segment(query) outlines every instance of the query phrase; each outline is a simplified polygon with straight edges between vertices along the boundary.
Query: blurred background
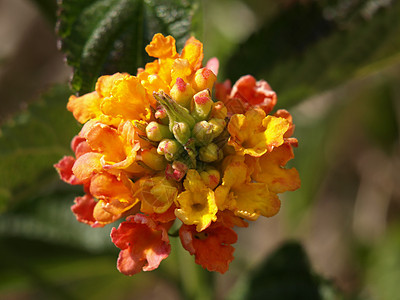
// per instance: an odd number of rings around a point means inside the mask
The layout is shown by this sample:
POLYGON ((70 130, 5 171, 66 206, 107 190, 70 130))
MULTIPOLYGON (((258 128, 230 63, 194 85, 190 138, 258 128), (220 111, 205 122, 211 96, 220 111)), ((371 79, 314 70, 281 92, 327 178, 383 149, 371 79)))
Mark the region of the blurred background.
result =
MULTIPOLYGON (((278 95, 277 109, 286 108, 293 115, 299 146, 295 151, 295 159, 288 164, 298 168, 303 184, 299 190, 282 195, 282 209, 278 215, 268 219, 261 218, 246 229, 238 231, 239 237, 233 262, 225 275, 214 274, 216 292, 215 299, 239 299, 250 273, 259 268, 288 243, 300 244, 311 271, 321 284, 319 290, 324 299, 397 299, 400 277, 400 157, 399 133, 400 123, 400 0, 326 0, 322 1, 268 0, 203 0, 199 12, 204 23, 198 37, 204 44, 206 59, 216 56, 220 61, 219 82, 231 78, 233 84, 241 75, 249 74, 269 82, 278 95)), ((72 72, 57 49, 55 30, 55 0, 0 0, 0 299, 180 299, 177 261, 178 251, 162 263, 159 270, 128 277, 119 273, 115 267, 118 251, 108 238, 112 226, 99 229, 92 229, 76 221, 69 207, 82 190, 62 184, 51 166, 69 151, 69 141, 80 130, 65 107, 70 92, 64 85, 48 90, 55 84, 68 82, 72 72)), ((187 264, 178 268, 190 267, 194 258, 187 257, 187 264)), ((282 261, 283 268, 292 262, 282 261)))

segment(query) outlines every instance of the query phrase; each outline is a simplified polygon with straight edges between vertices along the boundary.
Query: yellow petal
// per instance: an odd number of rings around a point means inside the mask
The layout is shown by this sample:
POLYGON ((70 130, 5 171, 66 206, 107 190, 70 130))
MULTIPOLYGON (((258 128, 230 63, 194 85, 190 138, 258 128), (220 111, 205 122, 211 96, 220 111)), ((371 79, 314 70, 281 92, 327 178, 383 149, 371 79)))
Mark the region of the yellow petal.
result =
POLYGON ((196 230, 201 231, 208 227, 211 223, 216 220, 216 213, 219 211, 216 205, 214 192, 205 185, 199 174, 196 170, 192 169, 188 171, 184 184, 186 190, 178 195, 177 202, 177 209, 175 210, 175 214, 185 225, 196 225, 196 230))
POLYGON ((196 70, 200 68, 202 66, 203 54, 203 44, 199 41, 193 37, 192 37, 187 40, 184 48, 182 51, 181 58, 187 59, 192 67, 196 70))

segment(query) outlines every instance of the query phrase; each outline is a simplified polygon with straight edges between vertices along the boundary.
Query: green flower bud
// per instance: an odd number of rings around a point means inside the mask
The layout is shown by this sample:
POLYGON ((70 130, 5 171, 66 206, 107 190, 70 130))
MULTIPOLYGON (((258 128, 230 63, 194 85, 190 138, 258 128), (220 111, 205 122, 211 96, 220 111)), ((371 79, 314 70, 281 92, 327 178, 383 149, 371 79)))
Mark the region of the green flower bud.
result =
POLYGON ((199 151, 199 159, 204 162, 211 162, 219 160, 221 158, 222 150, 218 148, 217 144, 211 143, 207 145, 200 148, 199 151))
POLYGON ((153 93, 154 98, 159 102, 162 107, 164 107, 168 116, 170 121, 169 124, 169 128, 171 132, 175 122, 183 122, 188 125, 191 130, 196 122, 187 109, 175 102, 172 98, 162 91, 158 93, 156 92, 153 93))
POLYGON ((169 130, 168 126, 160 124, 156 122, 152 121, 146 127, 146 132, 147 138, 151 140, 152 141, 160 141, 166 138, 172 138, 173 136, 171 132, 169 130))
POLYGON ((211 98, 210 92, 211 91, 207 89, 200 92, 199 92, 193 96, 193 105, 194 105, 193 109, 191 113, 194 118, 199 121, 208 119, 209 116, 213 106, 213 102, 211 98))
POLYGON ((209 123, 212 127, 212 131, 213 139, 217 137, 222 133, 226 126, 226 124, 225 120, 216 118, 213 118, 208 121, 209 123))
POLYGON ((175 122, 172 128, 173 135, 175 136, 175 139, 179 141, 182 145, 186 144, 188 140, 191 136, 191 131, 189 127, 186 123, 182 122, 175 122))
POLYGON ((205 121, 201 121, 197 123, 196 123, 193 129, 193 136, 196 140, 196 142, 200 145, 206 145, 210 143, 212 141, 213 137, 213 127, 209 122, 205 121))
POLYGON ((168 161, 172 161, 178 158, 182 152, 184 150, 183 149, 180 143, 173 139, 163 139, 159 144, 157 148, 157 153, 161 155, 164 155, 165 157, 168 161))

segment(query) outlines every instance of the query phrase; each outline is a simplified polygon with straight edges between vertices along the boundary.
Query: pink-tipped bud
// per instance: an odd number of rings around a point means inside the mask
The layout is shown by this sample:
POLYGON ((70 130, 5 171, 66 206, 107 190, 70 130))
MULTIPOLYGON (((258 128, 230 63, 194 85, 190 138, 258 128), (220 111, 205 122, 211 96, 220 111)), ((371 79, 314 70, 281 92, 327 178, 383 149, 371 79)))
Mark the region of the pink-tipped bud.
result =
POLYGON ((176 82, 171 89, 170 92, 171 97, 179 104, 184 107, 189 108, 190 106, 191 100, 195 92, 194 90, 189 83, 186 83, 182 78, 178 77, 176 80, 176 82))
POLYGON ((211 189, 215 189, 218 185, 220 181, 221 175, 220 177, 220 172, 214 168, 210 167, 208 167, 208 168, 200 173, 200 175, 204 183, 211 189))
POLYGON ((143 163, 150 168, 157 171, 160 171, 165 169, 167 163, 164 156, 157 153, 157 149, 156 148, 152 148, 150 149, 146 149, 142 150, 141 155, 143 163))
POLYGON ((156 122, 152 121, 146 127, 146 132, 147 138, 151 140, 152 141, 160 141, 166 138, 172 138, 173 136, 171 132, 169 131, 169 127, 165 125, 160 124, 156 122))
POLYGON ((168 164, 166 168, 165 173, 167 179, 171 179, 177 181, 181 181, 182 179, 185 175, 188 170, 188 166, 182 162, 178 161, 174 161, 172 164, 168 164))
POLYGON ((213 106, 213 102, 211 98, 210 92, 211 91, 207 89, 199 92, 193 96, 193 109, 191 113, 194 118, 198 121, 205 120, 209 117, 211 110, 213 106))
POLYGON ((217 78, 216 76, 210 69, 206 68, 202 68, 198 70, 197 70, 195 74, 194 79, 192 84, 193 88, 197 91, 201 91, 205 89, 207 89, 212 90, 215 82, 217 78))
POLYGON ((169 124, 169 120, 168 115, 165 108, 161 106, 158 106, 154 114, 155 118, 157 118, 163 125, 167 125, 169 124))
POLYGON ((225 119, 227 116, 227 109, 223 103, 224 102, 219 101, 215 103, 214 102, 211 114, 211 117, 221 119, 225 119))
POLYGON ((173 139, 163 139, 159 144, 157 149, 157 153, 160 155, 164 155, 165 157, 168 161, 172 161, 177 158, 183 150, 182 146, 179 142, 173 139))

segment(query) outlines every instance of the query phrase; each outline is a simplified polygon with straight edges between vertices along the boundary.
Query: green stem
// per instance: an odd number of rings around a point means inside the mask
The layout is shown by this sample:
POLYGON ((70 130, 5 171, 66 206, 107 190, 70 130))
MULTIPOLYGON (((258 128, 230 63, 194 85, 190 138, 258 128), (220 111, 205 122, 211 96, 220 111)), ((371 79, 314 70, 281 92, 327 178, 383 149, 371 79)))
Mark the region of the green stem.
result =
POLYGON ((177 253, 177 258, 178 266, 180 277, 180 287, 183 298, 189 300, 209 300, 214 298, 214 278, 213 273, 203 269, 200 265, 195 264, 194 259, 182 246, 178 238, 176 243, 175 241, 175 249, 177 253))

